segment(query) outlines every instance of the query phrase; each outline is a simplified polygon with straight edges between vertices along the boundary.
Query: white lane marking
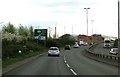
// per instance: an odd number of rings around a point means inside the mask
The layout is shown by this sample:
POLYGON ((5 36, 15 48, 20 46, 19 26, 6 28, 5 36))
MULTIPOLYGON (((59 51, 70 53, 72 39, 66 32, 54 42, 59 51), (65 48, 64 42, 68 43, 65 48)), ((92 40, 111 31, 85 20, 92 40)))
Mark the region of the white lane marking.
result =
POLYGON ((67 64, 66 63, 67 67, 71 67, 67 64))
POLYGON ((72 69, 70 67, 67 63, 66 58, 65 60, 65 55, 64 57, 64 61, 67 66, 74 75, 77 75, 77 73, 72 69))
POLYGON ((73 69, 70 69, 73 74, 76 75, 78 74, 74 72, 73 69))

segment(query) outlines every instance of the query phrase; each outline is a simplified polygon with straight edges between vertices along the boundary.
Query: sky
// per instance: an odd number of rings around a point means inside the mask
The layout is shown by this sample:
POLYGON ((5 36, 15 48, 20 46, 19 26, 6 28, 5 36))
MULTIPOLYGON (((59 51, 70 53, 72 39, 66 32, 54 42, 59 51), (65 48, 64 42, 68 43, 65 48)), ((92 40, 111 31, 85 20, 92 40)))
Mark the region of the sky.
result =
POLYGON ((86 10, 83 8, 90 8, 88 11, 88 35, 97 34, 108 35, 117 37, 118 35, 118 6, 117 4, 118 0, 0 0, 0 22, 4 22, 0 24, 1 26, 9 22, 11 22, 14 26, 18 27, 20 23, 21 24, 28 27, 32 25, 35 28, 45 29, 49 29, 52 35, 53 34, 54 34, 55 26, 57 29, 57 35, 60 36, 66 33, 71 34, 76 34, 74 35, 83 34, 87 34, 86 14, 86 10), (93 21, 93 22, 91 21, 92 19, 93 21))

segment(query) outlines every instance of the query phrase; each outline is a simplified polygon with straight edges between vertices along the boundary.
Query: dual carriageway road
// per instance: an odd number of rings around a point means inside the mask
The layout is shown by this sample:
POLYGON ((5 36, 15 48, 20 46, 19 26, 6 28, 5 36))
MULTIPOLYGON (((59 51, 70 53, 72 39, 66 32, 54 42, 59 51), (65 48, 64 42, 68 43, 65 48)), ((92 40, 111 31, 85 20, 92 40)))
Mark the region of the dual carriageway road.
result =
MULTIPOLYGON (((82 53, 86 49, 90 47, 88 46, 80 46, 80 48, 71 48, 71 50, 61 50, 60 57, 50 56, 49 58, 47 55, 47 53, 46 53, 42 55, 36 59, 24 64, 21 66, 10 71, 4 74, 7 75, 118 75, 118 67, 117 67, 110 65, 100 62, 90 59, 89 58, 84 56, 82 53)), ((100 49, 96 49, 100 51, 101 51, 101 47, 100 49)))

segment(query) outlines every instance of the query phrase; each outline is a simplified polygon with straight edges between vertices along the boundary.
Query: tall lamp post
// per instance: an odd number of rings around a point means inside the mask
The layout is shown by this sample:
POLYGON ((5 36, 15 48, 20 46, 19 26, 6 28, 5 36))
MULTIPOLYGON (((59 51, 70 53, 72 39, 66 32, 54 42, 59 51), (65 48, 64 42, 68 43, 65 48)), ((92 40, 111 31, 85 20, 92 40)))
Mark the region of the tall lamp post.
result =
MULTIPOLYGON (((120 13, 119 15, 120 11, 119 8, 120 10, 120 1, 118 0, 118 55, 120 55, 120 21, 119 17, 120 19, 120 13)), ((120 65, 120 58, 118 61, 118 65, 120 65)), ((120 67, 118 68, 119 69, 120 69, 120 67)), ((120 73, 119 76, 120 77, 120 73)), ((120 72, 120 71, 119 71, 119 72, 120 72)))
MULTIPOLYGON (((120 12, 120 1, 118 0, 118 51, 120 52, 120 18, 119 20, 120 16, 119 14, 120 12)), ((119 61, 120 63, 120 60, 119 61)), ((119 53, 119 54, 120 54, 120 53, 119 53)))
POLYGON ((84 8, 86 11, 86 18, 87 30, 87 44, 88 42, 88 9, 91 9, 89 8, 84 8))

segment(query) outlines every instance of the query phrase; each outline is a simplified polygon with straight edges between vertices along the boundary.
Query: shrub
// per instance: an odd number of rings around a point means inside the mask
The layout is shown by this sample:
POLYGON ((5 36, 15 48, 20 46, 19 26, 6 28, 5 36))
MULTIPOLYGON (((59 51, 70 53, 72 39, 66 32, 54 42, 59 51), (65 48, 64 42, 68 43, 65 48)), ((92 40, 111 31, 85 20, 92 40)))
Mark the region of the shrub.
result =
POLYGON ((112 47, 118 47, 118 40, 117 38, 114 42, 114 46, 112 47))

